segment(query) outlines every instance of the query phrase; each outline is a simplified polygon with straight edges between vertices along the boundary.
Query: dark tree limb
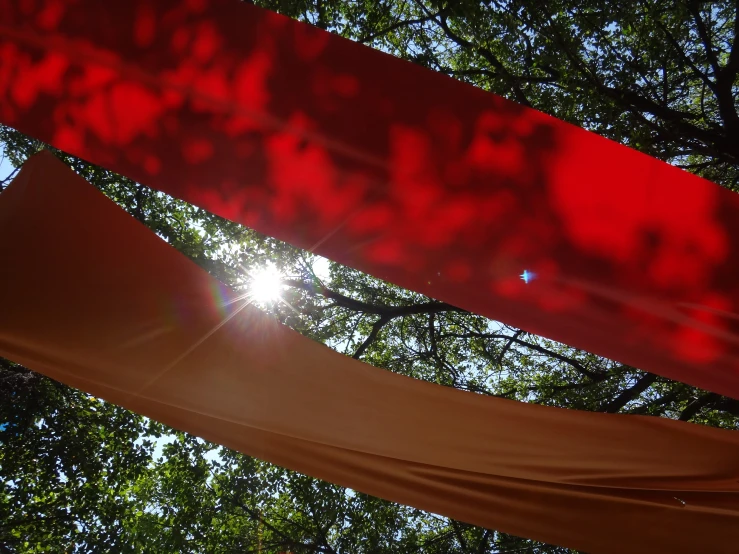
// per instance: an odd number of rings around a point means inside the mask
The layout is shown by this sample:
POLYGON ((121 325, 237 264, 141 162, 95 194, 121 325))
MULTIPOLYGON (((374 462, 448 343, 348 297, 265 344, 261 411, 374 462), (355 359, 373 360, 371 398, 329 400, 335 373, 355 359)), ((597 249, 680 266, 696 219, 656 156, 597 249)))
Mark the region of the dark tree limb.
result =
POLYGON ((546 348, 540 345, 506 335, 491 333, 480 333, 471 331, 466 333, 449 333, 441 335, 439 338, 445 338, 449 337, 456 338, 477 338, 500 339, 510 340, 515 343, 526 347, 537 352, 556 359, 569 365, 578 372, 586 376, 594 381, 604 381, 610 377, 607 373, 594 372, 589 370, 577 361, 546 348))
POLYGON ((496 363, 499 367, 502 366, 502 362, 505 356, 510 349, 514 341, 517 341, 520 336, 523 332, 522 330, 518 330, 505 344, 497 358, 496 363))
POLYGON ((462 309, 446 303, 433 301, 399 306, 393 306, 385 304, 373 304, 357 300, 317 284, 296 280, 285 280, 284 284, 293 288, 320 295, 333 301, 335 305, 348 309, 374 315, 397 317, 435 313, 452 312, 469 313, 462 309))
MULTIPOLYGON (((240 503, 237 505, 248 514, 253 519, 258 521, 268 529, 280 537, 282 541, 288 544, 293 548, 306 549, 310 552, 319 552, 329 554, 336 554, 335 550, 327 544, 320 544, 316 542, 307 544, 292 538, 266 520, 259 510, 251 509, 246 504, 240 503)), ((303 526, 299 525, 292 521, 284 518, 279 518, 288 523, 297 527, 307 533, 312 534, 303 526)))
POLYGON ((16 168, 11 171, 11 173, 4 179, 0 180, 0 192, 2 192, 15 177, 19 171, 20 169, 21 168, 16 168))
POLYGON ((678 420, 685 421, 689 421, 705 407, 721 398, 721 396, 715 393, 707 393, 695 399, 687 405, 685 409, 681 413, 678 420))
POLYGON ((688 9, 691 13, 695 22, 697 31, 704 48, 706 52, 709 63, 715 74, 718 74, 720 70, 719 62, 715 52, 704 21, 700 13, 700 5, 698 1, 694 0, 690 0, 687 4, 688 9))
POLYGON ((359 359, 370 345, 376 340, 382 328, 393 318, 386 316, 381 316, 374 324, 370 333, 365 340, 359 347, 351 358, 359 359))
POLYGON ((731 49, 727 63, 723 71, 727 73, 729 80, 733 82, 739 72, 739 1, 735 1, 734 36, 731 49))
POLYGON ((619 411, 631 401, 638 397, 658 379, 658 375, 647 373, 642 376, 630 387, 624 390, 613 400, 601 407, 599 411, 609 413, 616 413, 619 411))
POLYGON ((511 75, 505 76, 486 69, 478 69, 456 70, 446 67, 440 65, 439 70, 449 75, 456 76, 484 76, 492 78, 505 79, 513 80, 520 83, 526 82, 535 83, 557 83, 557 77, 551 75, 546 77, 542 76, 521 76, 511 75))
POLYGON ((680 397, 685 395, 686 392, 683 388, 678 390, 675 390, 656 399, 650 401, 627 412, 634 415, 640 415, 649 413, 651 410, 656 409, 658 410, 656 415, 660 415, 667 410, 668 405, 680 399, 680 397))
POLYGON ((487 550, 490 536, 490 532, 487 528, 483 533, 483 534, 476 550, 476 554, 484 554, 487 550))
POLYGON ((399 21, 379 31, 358 39, 357 42, 365 44, 388 33, 407 26, 424 23, 430 21, 439 15, 442 12, 438 12, 434 14, 430 14, 425 17, 421 18, 399 21))
POLYGON ((466 539, 462 533, 462 529, 458 521, 454 520, 451 520, 451 524, 455 535, 463 551, 468 551, 468 545, 466 539))
POLYGON ((697 77, 703 82, 705 86, 715 92, 715 83, 709 79, 709 77, 702 71, 695 64, 680 45, 678 41, 665 25, 657 18, 657 25, 662 31, 665 36, 684 62, 688 65, 697 77))
POLYGON ((725 397, 719 397, 711 406, 711 408, 716 410, 723 411, 736 417, 739 417, 739 400, 731 398, 725 397))
MULTIPOLYGON (((503 80, 507 82, 517 101, 522 104, 530 107, 531 105, 523 90, 520 86, 520 83, 497 57, 493 52, 488 49, 474 45, 473 43, 455 33, 449 26, 447 14, 442 10, 432 21, 443 30, 446 36, 452 41, 460 47, 477 53, 481 56, 493 67, 497 70, 503 80)), ((428 16, 432 15, 423 3, 418 0, 414 1, 428 16)))

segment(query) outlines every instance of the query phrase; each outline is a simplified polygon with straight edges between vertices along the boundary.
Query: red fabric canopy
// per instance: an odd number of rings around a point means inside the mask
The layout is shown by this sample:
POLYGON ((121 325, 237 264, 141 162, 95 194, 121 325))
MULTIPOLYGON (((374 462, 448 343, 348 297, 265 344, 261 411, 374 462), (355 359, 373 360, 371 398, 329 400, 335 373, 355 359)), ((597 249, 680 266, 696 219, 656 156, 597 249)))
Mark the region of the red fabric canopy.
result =
POLYGON ((493 398, 419 381, 375 368, 337 353, 290 330, 254 308, 234 302, 233 294, 46 152, 31 159, 0 199, 0 259, 9 269, 0 288, 0 354, 47 375, 172 426, 266 460, 370 494, 487 527, 595 553, 735 554, 739 535, 739 433, 659 418, 581 412, 493 398))
POLYGON ((738 341, 739 197, 713 184, 543 114, 306 25, 235 0, 132 0, 124 3, 93 0, 0 1, 0 121, 55 146, 260 231, 397 284, 518 327, 671 378, 739 398, 738 341))

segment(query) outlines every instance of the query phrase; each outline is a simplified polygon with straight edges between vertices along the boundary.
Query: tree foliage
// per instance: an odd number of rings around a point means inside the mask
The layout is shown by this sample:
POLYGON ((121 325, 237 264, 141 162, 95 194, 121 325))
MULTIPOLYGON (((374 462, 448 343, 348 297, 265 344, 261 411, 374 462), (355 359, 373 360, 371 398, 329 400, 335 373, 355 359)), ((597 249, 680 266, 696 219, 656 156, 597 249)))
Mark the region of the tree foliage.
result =
MULTIPOLYGON (((569 550, 482 529, 351 491, 256 460, 178 432, 29 371, 9 361, 0 362, 0 552, 261 553, 563 553, 569 550)), ((259 4, 513 99, 697 173, 733 190, 739 188, 739 116, 736 105, 739 88, 739 12, 732 2, 571 2, 394 0, 262 0, 259 4)), ((353 357, 394 372, 480 394, 582 410, 642 414, 735 429, 739 422, 739 402, 617 363, 457 309, 336 264, 321 272, 316 257, 58 151, 67 164, 177 249, 224 282, 235 286, 245 267, 259 267, 271 261, 286 275, 286 299, 295 310, 279 303, 265 307, 288 326, 353 357)), ((0 127, 0 140, 15 166, 44 145, 7 127, 0 127)))

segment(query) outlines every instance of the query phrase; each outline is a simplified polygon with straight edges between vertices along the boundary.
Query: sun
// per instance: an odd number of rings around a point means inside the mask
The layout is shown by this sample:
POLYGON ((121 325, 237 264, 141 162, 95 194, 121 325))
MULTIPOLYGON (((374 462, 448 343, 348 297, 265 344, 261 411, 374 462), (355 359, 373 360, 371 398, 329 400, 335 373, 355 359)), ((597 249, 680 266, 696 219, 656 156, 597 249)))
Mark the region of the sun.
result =
POLYGON ((281 274, 274 265, 271 264, 263 268, 251 272, 249 278, 247 285, 248 289, 248 295, 254 303, 265 304, 269 304, 281 300, 284 287, 281 274))

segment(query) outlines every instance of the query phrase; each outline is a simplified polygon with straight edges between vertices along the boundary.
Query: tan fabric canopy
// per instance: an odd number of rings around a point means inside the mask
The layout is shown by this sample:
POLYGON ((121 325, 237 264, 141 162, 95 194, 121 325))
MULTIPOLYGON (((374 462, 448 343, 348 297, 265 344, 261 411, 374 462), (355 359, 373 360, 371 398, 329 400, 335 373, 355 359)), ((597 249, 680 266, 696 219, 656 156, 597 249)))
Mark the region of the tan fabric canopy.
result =
POLYGON ((739 434, 665 419, 588 413, 531 405, 463 392, 403 377, 347 358, 288 329, 255 308, 225 303, 235 295, 128 215, 47 152, 33 157, 0 198, 0 257, 3 275, 0 290, 0 354, 53 378, 187 432, 271 462, 377 496, 494 529, 596 553, 734 553, 739 537, 739 434))

